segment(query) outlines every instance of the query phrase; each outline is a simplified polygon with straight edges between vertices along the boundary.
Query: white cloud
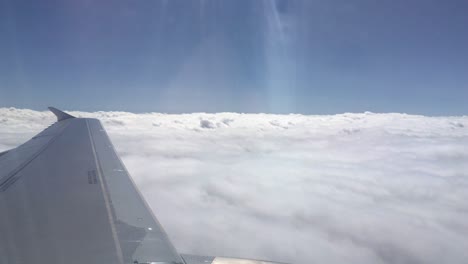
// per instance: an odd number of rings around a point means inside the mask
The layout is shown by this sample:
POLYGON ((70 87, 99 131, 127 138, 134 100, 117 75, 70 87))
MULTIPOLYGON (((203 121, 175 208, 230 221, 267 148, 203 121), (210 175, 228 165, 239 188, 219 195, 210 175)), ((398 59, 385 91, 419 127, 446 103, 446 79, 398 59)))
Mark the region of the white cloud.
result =
MULTIPOLYGON (((377 114, 369 113, 320 116, 221 113, 217 114, 200 113, 179 115, 102 112, 92 113, 70 112, 76 116, 96 117, 101 120, 128 169, 178 249, 182 252, 198 254, 237 256, 299 263, 466 263, 468 255, 468 117, 430 117, 400 114, 377 114)), ((54 116, 47 112, 0 108, 0 151, 19 145, 54 121, 54 116)))

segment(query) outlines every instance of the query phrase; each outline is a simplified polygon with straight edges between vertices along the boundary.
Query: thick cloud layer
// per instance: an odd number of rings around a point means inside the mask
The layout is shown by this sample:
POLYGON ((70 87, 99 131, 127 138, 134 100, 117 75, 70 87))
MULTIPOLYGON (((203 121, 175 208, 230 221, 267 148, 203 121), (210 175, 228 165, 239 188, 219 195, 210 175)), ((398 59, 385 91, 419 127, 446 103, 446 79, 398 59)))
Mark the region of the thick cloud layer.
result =
MULTIPOLYGON (((246 257, 298 263, 465 263, 468 259, 468 117, 430 117, 400 114, 379 114, 367 113, 318 116, 220 113, 216 114, 201 113, 180 115, 103 112, 92 113, 70 112, 78 116, 100 118, 128 169, 177 248, 182 252, 199 254, 246 257)), ((0 151, 17 146, 56 120, 50 112, 0 108, 0 151)))

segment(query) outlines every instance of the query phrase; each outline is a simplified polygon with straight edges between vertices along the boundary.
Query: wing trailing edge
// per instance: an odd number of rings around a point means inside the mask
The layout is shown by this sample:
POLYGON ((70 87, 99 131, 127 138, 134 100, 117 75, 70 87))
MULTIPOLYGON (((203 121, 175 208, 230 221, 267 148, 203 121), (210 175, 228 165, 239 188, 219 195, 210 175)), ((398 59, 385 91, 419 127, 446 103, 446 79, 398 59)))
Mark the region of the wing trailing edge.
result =
POLYGON ((216 257, 212 256, 203 256, 188 254, 181 254, 181 255, 184 260, 186 264, 287 264, 285 263, 275 262, 259 260, 244 259, 238 258, 216 257))

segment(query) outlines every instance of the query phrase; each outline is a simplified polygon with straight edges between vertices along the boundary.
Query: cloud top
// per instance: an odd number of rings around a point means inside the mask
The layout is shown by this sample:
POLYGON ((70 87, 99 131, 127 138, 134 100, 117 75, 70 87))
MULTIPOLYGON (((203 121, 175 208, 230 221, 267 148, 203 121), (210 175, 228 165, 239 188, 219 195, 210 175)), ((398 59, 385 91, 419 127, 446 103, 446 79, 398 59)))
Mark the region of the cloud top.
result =
MULTIPOLYGON (((201 113, 174 115, 156 113, 136 114, 121 112, 69 112, 76 116, 100 118, 129 171, 178 249, 186 253, 267 259, 295 263, 464 263, 468 257, 468 138, 468 117, 431 117, 400 114, 349 113, 338 115, 318 116, 222 113, 214 114, 201 113)), ((56 120, 52 113, 12 108, 0 108, 0 151, 17 146, 56 120)))

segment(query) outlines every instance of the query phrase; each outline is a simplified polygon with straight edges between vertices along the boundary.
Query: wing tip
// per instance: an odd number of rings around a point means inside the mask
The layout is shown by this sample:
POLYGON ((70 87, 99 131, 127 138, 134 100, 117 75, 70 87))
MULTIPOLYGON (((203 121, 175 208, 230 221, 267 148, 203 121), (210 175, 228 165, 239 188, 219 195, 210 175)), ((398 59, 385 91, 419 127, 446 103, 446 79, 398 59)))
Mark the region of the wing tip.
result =
POLYGON ((48 107, 49 110, 57 117, 57 121, 61 121, 66 119, 75 118, 75 117, 60 110, 54 107, 48 107))

